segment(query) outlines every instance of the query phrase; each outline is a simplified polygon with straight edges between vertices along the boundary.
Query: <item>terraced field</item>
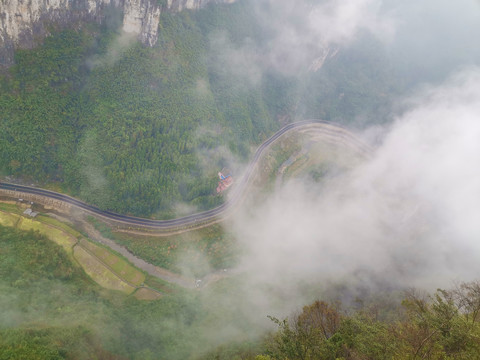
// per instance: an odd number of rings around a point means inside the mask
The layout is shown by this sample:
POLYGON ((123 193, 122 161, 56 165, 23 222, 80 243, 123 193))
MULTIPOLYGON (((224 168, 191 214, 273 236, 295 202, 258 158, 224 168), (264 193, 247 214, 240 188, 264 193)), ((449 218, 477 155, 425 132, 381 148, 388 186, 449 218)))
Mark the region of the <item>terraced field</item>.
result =
POLYGON ((18 210, 15 205, 9 204, 2 204, 2 210, 0 210, 0 224, 4 226, 14 227, 23 230, 28 231, 32 230, 44 235, 51 240, 62 247, 71 258, 76 263, 97 283, 101 286, 108 289, 121 291, 126 293, 131 294, 138 290, 135 296, 140 299, 147 300, 154 300, 161 296, 160 292, 143 285, 145 281, 145 274, 120 256, 108 249, 93 243, 84 238, 81 233, 67 225, 57 220, 45 216, 39 215, 36 219, 32 219, 13 212, 8 212, 4 210, 14 211, 18 210))

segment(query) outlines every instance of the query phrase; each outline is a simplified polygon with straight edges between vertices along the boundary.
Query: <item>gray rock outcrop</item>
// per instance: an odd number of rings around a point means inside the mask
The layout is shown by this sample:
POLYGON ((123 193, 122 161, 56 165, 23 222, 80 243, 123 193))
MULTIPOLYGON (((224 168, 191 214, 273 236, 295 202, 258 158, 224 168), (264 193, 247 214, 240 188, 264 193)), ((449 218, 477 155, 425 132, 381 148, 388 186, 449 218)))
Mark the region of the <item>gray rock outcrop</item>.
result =
POLYGON ((49 33, 49 26, 53 24, 64 28, 81 26, 83 22, 93 21, 99 23, 104 21, 109 11, 120 10, 123 15, 123 21, 122 28, 124 32, 135 34, 142 43, 148 46, 154 46, 158 38, 158 28, 161 11, 180 11, 184 9, 198 9, 209 3, 231 3, 236 0, 167 0, 163 1, 153 0, 0 0, 0 66, 7 66, 13 63, 14 49, 19 48, 32 48, 49 33))

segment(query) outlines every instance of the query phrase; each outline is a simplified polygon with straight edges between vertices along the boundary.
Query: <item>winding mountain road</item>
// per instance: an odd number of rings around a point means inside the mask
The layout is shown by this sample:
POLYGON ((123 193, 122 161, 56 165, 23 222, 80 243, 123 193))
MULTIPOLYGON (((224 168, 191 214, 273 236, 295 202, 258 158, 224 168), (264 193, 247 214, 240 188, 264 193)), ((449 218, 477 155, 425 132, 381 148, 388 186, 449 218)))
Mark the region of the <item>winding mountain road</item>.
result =
POLYGON ((228 200, 221 205, 213 209, 174 219, 168 220, 157 220, 142 218, 119 214, 93 206, 67 195, 39 188, 4 182, 0 182, 0 189, 42 196, 63 202, 97 216, 127 225, 143 227, 160 230, 168 230, 186 228, 194 228, 198 226, 215 220, 225 215, 227 211, 236 206, 243 196, 254 175, 256 166, 261 158, 271 145, 287 133, 304 128, 306 131, 310 128, 314 131, 323 135, 333 142, 351 147, 356 151, 365 155, 370 153, 370 148, 345 128, 322 120, 306 120, 286 125, 265 141, 260 145, 246 169, 243 176, 236 184, 228 200))

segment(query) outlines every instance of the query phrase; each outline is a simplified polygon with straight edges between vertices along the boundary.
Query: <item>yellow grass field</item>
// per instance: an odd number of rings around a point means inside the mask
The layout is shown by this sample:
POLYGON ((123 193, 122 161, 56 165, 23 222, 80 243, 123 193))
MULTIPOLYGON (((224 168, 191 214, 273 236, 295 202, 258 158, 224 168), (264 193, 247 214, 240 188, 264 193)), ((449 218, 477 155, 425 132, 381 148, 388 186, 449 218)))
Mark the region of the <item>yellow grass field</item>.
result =
POLYGON ((4 226, 15 227, 18 220, 19 220, 20 216, 14 214, 6 213, 7 212, 0 211, 0 224, 4 226))
POLYGON ((130 294, 137 288, 131 286, 122 280, 110 270, 95 257, 79 246, 75 246, 74 251, 74 256, 84 269, 87 274, 96 282, 103 287, 114 290, 118 290, 130 294))
MULTIPOLYGON (((27 231, 32 230, 37 231, 64 248, 67 253, 78 263, 91 278, 101 286, 109 289, 121 291, 131 295, 137 288, 145 282, 146 275, 136 268, 123 258, 115 254, 103 247, 93 243, 82 237, 81 233, 67 225, 55 219, 41 215, 34 219, 29 218, 21 215, 0 210, 0 225, 12 227, 27 231)), ((141 288, 135 292, 134 296, 139 299, 146 300, 154 300, 160 298, 161 294, 147 288, 141 288)), ((9 204, 2 204, 5 206, 14 206, 9 204)))
POLYGON ((62 222, 48 216, 42 215, 37 215, 36 220, 41 222, 45 224, 51 225, 55 227, 59 228, 76 238, 81 238, 82 234, 66 224, 62 222))
POLYGON ((73 246, 78 241, 74 237, 61 230, 32 219, 21 217, 17 225, 17 229, 28 230, 36 230, 40 233, 46 236, 53 241, 64 248, 70 254, 73 246))
POLYGON ((80 245, 91 252, 103 262, 113 269, 113 271, 123 279, 132 284, 138 286, 144 283, 145 279, 145 274, 137 269, 128 262, 122 258, 114 254, 108 250, 84 239, 80 240, 80 245))

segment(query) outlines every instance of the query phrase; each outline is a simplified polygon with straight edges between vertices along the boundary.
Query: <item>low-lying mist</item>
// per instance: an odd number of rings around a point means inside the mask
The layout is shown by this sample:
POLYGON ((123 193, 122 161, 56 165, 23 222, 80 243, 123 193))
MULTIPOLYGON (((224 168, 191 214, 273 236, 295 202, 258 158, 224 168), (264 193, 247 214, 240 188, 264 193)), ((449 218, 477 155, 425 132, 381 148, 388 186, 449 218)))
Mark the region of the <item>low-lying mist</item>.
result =
POLYGON ((458 73, 440 86, 425 88, 410 97, 403 105, 408 109, 389 126, 375 131, 381 138, 371 157, 344 173, 318 183, 300 179, 290 180, 260 203, 246 207, 233 217, 231 229, 245 250, 238 268, 249 280, 244 282, 239 292, 246 301, 243 311, 255 318, 278 311, 278 296, 282 299, 282 308, 291 310, 307 301, 316 291, 312 288, 328 288, 328 284, 351 286, 352 293, 361 288, 377 291, 418 287, 428 290, 449 286, 456 281, 468 281, 474 279, 479 270, 478 256, 480 232, 480 170, 477 165, 480 160, 480 68, 469 68, 458 73))
POLYGON ((353 0, 339 2, 331 0, 301 0, 293 2, 288 0, 262 0, 249 2, 254 17, 258 20, 262 41, 256 42, 249 37, 231 42, 223 33, 216 33, 211 39, 211 50, 222 54, 223 66, 232 68, 240 78, 250 80, 251 84, 256 84, 266 71, 274 70, 282 74, 295 77, 306 71, 317 71, 329 57, 334 57, 337 52, 346 50, 358 41, 362 42, 362 37, 366 32, 380 41, 391 64, 391 70, 411 87, 421 82, 440 81, 448 74, 459 70, 460 66, 478 64, 480 57, 480 51, 475 41, 480 34, 480 2, 473 0, 460 0, 454 3, 446 0, 439 1, 353 0))
MULTIPOLYGON (((347 287, 351 299, 361 291, 389 291, 417 287, 427 290, 451 286, 453 282, 474 280, 479 270, 478 253, 480 233, 480 170, 477 165, 480 159, 480 53, 474 43, 480 34, 480 3, 470 0, 463 0, 454 4, 449 2, 383 1, 302 1, 298 2, 264 0, 254 3, 255 16, 262 19, 265 44, 247 39, 233 41, 220 32, 210 38, 211 49, 221 54, 222 66, 234 69, 235 74, 252 86, 258 84, 268 71, 275 71, 289 77, 319 80, 318 88, 331 86, 329 79, 336 76, 322 61, 336 61, 343 52, 346 63, 356 64, 355 51, 349 52, 350 47, 362 48, 362 36, 368 33, 378 40, 378 53, 387 64, 378 73, 365 71, 358 76, 372 78, 372 84, 382 83, 386 74, 395 80, 377 92, 378 97, 391 97, 388 110, 390 117, 383 119, 342 119, 348 124, 362 128, 357 135, 375 147, 371 156, 344 173, 315 182, 311 179, 293 179, 260 200, 249 204, 234 215, 226 230, 233 232, 243 250, 237 269, 231 269, 243 275, 236 291, 220 294, 216 301, 231 305, 253 321, 268 324, 267 314, 287 314, 319 296, 338 296, 334 289, 347 287)), ((357 96, 357 110, 368 106, 360 87, 350 91, 348 77, 344 83, 337 79, 330 100, 342 106, 342 98, 357 96)), ((301 108, 309 106, 307 93, 299 98, 295 116, 303 120, 301 108)), ((322 111, 308 109, 303 112, 322 117, 322 111)))

